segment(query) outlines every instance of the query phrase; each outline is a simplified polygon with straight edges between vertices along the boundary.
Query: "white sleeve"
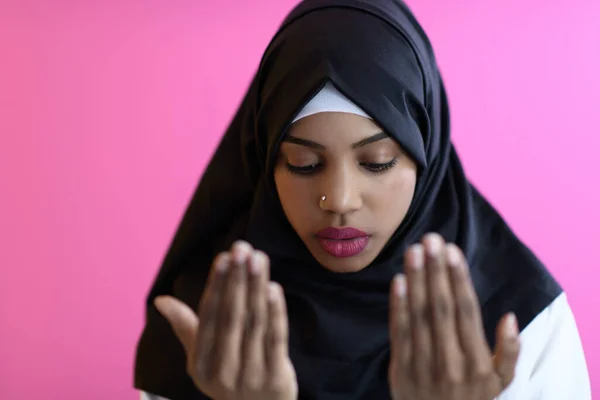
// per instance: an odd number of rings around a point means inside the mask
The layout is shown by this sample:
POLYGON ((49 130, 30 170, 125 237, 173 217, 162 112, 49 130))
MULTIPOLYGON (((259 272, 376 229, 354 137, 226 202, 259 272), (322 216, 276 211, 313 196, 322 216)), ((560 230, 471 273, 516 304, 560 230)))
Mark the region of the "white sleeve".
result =
MULTIPOLYGON (((558 297, 521 332, 521 352, 516 368, 516 374, 512 383, 496 400, 591 400, 591 390, 588 371, 581 342, 575 320, 564 292, 558 297)), ((162 397, 142 392, 140 400, 169 400, 162 397)))
POLYGON ((521 332, 521 352, 517 364, 515 378, 509 387, 496 400, 591 400, 591 390, 588 371, 581 342, 576 323, 565 293, 562 293, 521 332))
POLYGON ((169 400, 169 399, 159 396, 147 393, 148 392, 141 392, 140 395, 140 400, 169 400))

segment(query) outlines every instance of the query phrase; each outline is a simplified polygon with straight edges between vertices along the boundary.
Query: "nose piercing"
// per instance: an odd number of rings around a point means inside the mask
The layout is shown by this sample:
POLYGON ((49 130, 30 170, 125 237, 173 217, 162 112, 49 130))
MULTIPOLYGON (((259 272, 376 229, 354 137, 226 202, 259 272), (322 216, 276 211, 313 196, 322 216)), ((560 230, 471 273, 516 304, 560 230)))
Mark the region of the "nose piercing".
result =
POLYGON ((323 208, 323 204, 326 200, 327 197, 324 195, 322 196, 321 196, 319 204, 321 208, 323 208))

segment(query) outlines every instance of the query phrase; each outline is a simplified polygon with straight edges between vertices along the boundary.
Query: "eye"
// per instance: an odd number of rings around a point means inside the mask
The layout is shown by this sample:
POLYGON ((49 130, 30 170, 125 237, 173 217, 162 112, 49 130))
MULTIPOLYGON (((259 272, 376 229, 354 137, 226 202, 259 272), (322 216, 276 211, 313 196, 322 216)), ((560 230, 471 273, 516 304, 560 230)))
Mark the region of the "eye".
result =
POLYGON ((397 163, 397 158, 395 158, 390 161, 386 163, 361 163, 361 165, 369 171, 376 174, 382 173, 394 167, 397 163))
POLYGON ((286 162, 285 166, 291 173, 301 175, 309 175, 315 173, 319 169, 320 169, 321 164, 313 164, 305 166, 297 166, 293 165, 288 162, 286 162))

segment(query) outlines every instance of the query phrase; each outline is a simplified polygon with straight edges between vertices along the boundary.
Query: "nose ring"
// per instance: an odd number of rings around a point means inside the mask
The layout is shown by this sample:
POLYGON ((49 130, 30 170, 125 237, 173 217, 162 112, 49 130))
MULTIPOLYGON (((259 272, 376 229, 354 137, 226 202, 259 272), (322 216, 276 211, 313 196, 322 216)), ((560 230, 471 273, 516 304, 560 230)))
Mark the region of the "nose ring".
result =
POLYGON ((319 204, 322 209, 324 207, 324 203, 326 200, 327 199, 326 195, 322 195, 324 196, 321 196, 319 204))

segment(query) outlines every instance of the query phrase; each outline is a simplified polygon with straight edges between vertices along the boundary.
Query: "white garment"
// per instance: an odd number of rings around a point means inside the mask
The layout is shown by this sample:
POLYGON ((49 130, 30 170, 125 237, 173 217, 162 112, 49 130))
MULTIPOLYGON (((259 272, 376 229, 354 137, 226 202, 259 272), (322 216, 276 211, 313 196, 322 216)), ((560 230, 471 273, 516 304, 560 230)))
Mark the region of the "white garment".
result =
POLYGON ((292 122, 293 123, 305 117, 315 114, 325 112, 338 112, 354 114, 367 118, 372 119, 367 113, 341 93, 337 89, 331 82, 327 82, 325 86, 311 99, 297 115, 292 122))
POLYGON ((565 293, 563 293, 531 322, 521 333, 521 354, 517 364, 515 378, 509 387, 496 400, 591 400, 591 390, 588 371, 581 341, 574 317, 565 293))
MULTIPOLYGON (((574 317, 564 292, 558 297, 521 332, 521 353, 516 368, 516 374, 512 384, 495 400, 591 400, 591 390, 588 371, 580 338, 574 317)), ((141 392, 141 400, 169 400, 162 397, 141 392)))

